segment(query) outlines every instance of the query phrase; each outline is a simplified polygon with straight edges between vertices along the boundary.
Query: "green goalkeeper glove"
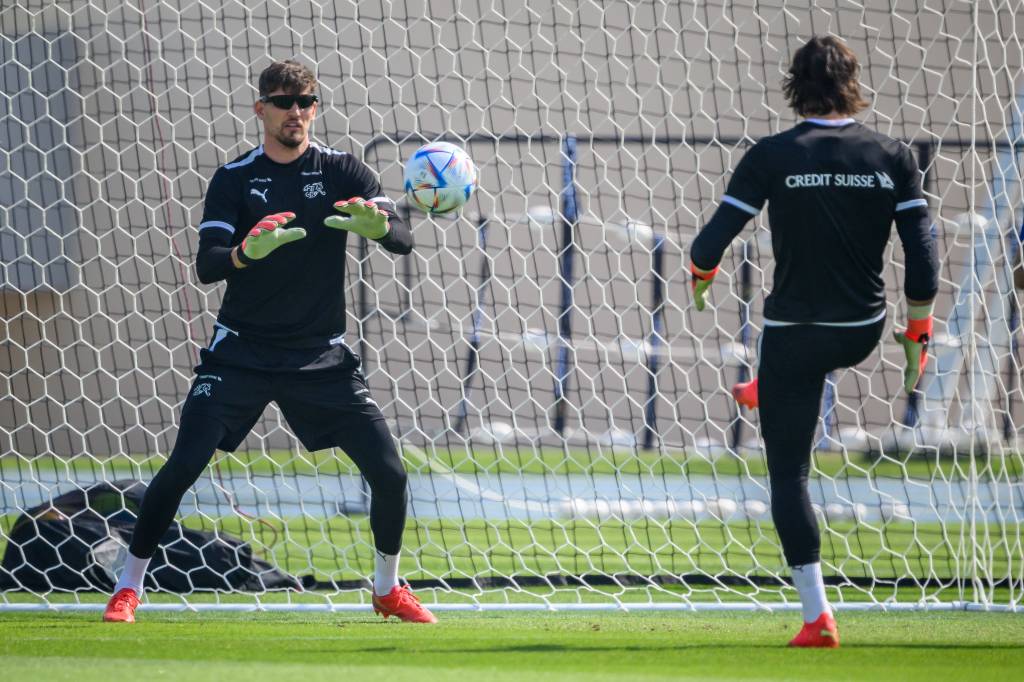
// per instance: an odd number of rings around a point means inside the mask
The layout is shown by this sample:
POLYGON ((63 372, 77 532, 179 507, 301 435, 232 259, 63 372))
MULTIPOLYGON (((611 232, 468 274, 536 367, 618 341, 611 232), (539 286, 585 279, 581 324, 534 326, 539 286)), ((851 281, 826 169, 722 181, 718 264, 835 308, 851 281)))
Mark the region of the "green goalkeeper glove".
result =
POLYGON ((718 267, 706 271, 699 268, 691 262, 691 286, 693 291, 694 303, 698 311, 703 311, 706 306, 705 298, 714 278, 718 271, 718 267))
POLYGON ((274 250, 285 244, 304 238, 306 234, 305 228, 297 227, 285 229, 279 229, 296 218, 295 214, 291 212, 283 212, 264 217, 250 231, 238 249, 238 260, 246 266, 266 257, 274 250))
POLYGON ((922 305, 910 305, 908 311, 908 327, 904 332, 894 331, 894 339, 902 345, 907 362, 904 372, 904 389, 908 394, 912 394, 925 369, 928 358, 928 348, 932 334, 933 322, 932 311, 932 303, 922 305))
POLYGON ((329 216, 322 222, 325 226, 335 229, 347 230, 360 235, 367 239, 378 240, 386 236, 390 229, 388 222, 388 214, 378 208, 373 202, 367 201, 360 197, 355 197, 350 199, 336 202, 333 207, 346 216, 329 216))

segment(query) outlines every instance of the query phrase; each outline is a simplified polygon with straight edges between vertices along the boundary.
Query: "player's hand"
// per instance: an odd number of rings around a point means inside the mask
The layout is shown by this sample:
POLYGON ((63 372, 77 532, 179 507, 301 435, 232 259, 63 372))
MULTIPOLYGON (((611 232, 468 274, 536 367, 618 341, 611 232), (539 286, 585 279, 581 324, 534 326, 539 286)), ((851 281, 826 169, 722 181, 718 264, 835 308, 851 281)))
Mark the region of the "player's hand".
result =
POLYGON ((692 276, 691 280, 691 284, 695 306, 698 311, 703 311, 706 305, 705 298, 714 278, 718 271, 717 266, 711 270, 702 270, 691 263, 690 267, 692 276))
POLYGON ((250 231, 243 241, 239 250, 242 256, 240 260, 244 263, 259 260, 267 256, 276 249, 285 244, 304 238, 306 234, 305 228, 297 227, 282 229, 297 216, 291 212, 284 212, 263 217, 250 231))
POLYGON ((386 236, 389 232, 388 215, 373 203, 360 197, 355 197, 350 199, 336 202, 333 208, 346 215, 330 216, 325 219, 323 225, 335 229, 348 230, 369 239, 377 240, 386 236))
POLYGON ((926 367, 928 358, 928 349, 932 333, 933 319, 931 315, 923 319, 910 319, 906 331, 894 331, 894 338, 903 348, 906 359, 906 366, 904 370, 904 389, 909 394, 913 393, 926 367))

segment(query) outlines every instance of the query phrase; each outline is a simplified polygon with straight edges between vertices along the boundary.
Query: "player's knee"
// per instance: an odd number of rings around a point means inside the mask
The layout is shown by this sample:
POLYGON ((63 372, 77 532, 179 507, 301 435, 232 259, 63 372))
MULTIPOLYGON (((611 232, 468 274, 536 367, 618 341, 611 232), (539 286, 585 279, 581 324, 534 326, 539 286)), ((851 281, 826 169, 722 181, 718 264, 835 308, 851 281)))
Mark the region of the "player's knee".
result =
POLYGON ((404 495, 408 482, 408 476, 397 453, 395 451, 391 457, 387 453, 383 453, 376 466, 362 472, 368 483, 374 495, 395 496, 404 495))
POLYGON ((408 484, 408 475, 398 460, 397 465, 393 464, 383 468, 375 487, 375 492, 392 495, 404 495, 406 489, 408 484))
POLYGON ((808 478, 808 473, 803 471, 798 467, 780 467, 769 472, 769 483, 773 496, 778 492, 780 494, 791 494, 800 490, 801 488, 806 489, 808 478))

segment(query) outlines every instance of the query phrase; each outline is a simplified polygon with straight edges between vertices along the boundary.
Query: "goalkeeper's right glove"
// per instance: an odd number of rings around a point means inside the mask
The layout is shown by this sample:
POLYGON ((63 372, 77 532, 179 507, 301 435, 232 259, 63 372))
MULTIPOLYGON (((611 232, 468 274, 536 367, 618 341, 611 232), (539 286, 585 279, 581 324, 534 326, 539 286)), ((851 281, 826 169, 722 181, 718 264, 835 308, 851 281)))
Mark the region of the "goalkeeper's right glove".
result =
POLYGON ((691 281, 691 285, 693 292, 695 308, 699 311, 703 311, 706 305, 705 298, 707 291, 710 287, 714 278, 718 271, 718 265, 710 270, 703 270, 697 267, 691 262, 690 268, 692 277, 691 281))
POLYGON ((759 408, 759 395, 758 378, 755 378, 749 382, 739 383, 735 384, 732 390, 732 395, 739 405, 751 410, 759 408))
POLYGON ((264 217, 253 227, 238 248, 238 260, 246 266, 266 257, 274 250, 285 244, 304 238, 307 234, 304 228, 298 227, 283 229, 279 229, 296 218, 295 214, 291 212, 284 212, 264 217))
POLYGON ((928 357, 928 349, 933 331, 932 303, 923 305, 913 305, 908 307, 908 327, 904 332, 894 331, 894 339, 903 346, 907 364, 904 370, 904 390, 911 395, 924 372, 928 357))

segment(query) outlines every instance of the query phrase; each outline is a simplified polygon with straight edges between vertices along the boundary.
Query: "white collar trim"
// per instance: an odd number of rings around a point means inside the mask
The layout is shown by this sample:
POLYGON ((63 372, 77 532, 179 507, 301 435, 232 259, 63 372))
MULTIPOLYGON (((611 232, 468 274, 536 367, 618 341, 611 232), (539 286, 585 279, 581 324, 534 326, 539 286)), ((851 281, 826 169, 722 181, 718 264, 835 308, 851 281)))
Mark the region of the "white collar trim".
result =
POLYGON ((804 119, 808 122, 818 125, 833 127, 841 127, 855 122, 854 118, 850 117, 839 119, 826 119, 811 117, 804 119))

